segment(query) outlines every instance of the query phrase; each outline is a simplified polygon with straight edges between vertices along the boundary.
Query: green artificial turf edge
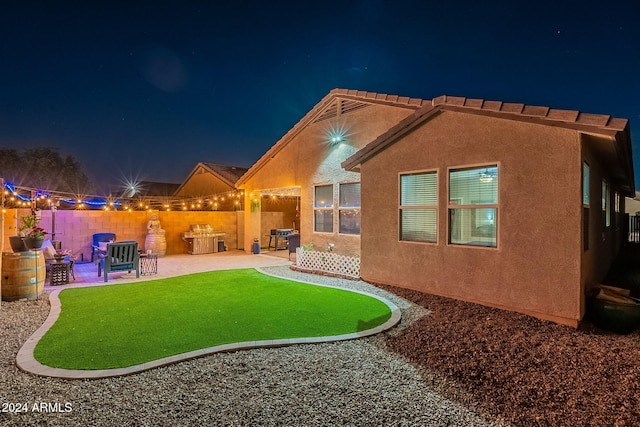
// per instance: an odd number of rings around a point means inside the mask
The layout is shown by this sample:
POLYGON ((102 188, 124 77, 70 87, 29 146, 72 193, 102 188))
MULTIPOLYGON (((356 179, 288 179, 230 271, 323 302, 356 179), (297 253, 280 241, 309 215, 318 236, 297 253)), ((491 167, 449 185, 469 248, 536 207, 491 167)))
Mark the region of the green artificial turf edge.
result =
POLYGON ((59 317, 34 348, 34 356, 40 363, 52 367, 68 369, 107 369, 127 367, 178 354, 219 345, 249 341, 341 335, 366 330, 381 325, 391 317, 391 310, 386 304, 375 298, 351 291, 302 283, 265 275, 253 269, 241 269, 208 272, 142 282, 61 290, 59 296, 62 308, 59 317))

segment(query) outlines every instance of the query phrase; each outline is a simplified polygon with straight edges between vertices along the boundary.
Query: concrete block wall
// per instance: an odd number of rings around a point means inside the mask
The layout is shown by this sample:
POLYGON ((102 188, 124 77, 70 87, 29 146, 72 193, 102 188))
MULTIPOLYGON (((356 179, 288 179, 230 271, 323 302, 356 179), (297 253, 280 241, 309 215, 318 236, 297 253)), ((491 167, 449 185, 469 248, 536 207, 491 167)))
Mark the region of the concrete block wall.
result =
MULTIPOLYGON (((70 210, 58 210, 55 215, 55 240, 60 241, 63 249, 69 249, 80 259, 91 260, 93 234, 107 232, 115 233, 117 240, 136 240, 143 250, 147 232, 146 227, 152 214, 156 214, 165 232, 167 243, 167 254, 187 254, 188 244, 182 240, 181 234, 189 229, 192 224, 211 224, 215 231, 227 233, 220 239, 224 240, 227 250, 239 249, 238 229, 244 232, 243 224, 237 224, 244 220, 244 213, 232 211, 160 211, 146 212, 70 210)), ((269 229, 274 228, 291 228, 292 224, 289 213, 281 212, 262 212, 261 217, 263 234, 260 238, 261 245, 267 247, 269 240, 269 229)), ((7 209, 3 214, 2 237, 4 251, 11 251, 9 237, 16 235, 16 218, 29 214, 29 209, 7 209)), ((47 210, 40 211, 41 219, 40 225, 48 232, 52 232, 52 212, 47 210)))
MULTIPOLYGON (((116 234, 117 240, 136 240, 143 250, 147 232, 146 227, 152 214, 157 214, 167 239, 167 254, 187 254, 188 244, 182 240, 181 233, 189 230, 191 224, 211 224, 214 230, 226 233, 223 239, 228 250, 237 249, 237 213, 233 211, 163 211, 145 212, 70 210, 57 210, 55 219, 56 240, 60 241, 63 249, 70 249, 79 259, 90 260, 92 249, 92 236, 96 233, 111 232, 116 234)), ((16 217, 29 214, 29 209, 7 209, 3 214, 2 237, 4 251, 10 251, 9 236, 16 235, 16 217)), ((40 211, 41 219, 40 225, 48 232, 52 232, 52 211, 40 211)))

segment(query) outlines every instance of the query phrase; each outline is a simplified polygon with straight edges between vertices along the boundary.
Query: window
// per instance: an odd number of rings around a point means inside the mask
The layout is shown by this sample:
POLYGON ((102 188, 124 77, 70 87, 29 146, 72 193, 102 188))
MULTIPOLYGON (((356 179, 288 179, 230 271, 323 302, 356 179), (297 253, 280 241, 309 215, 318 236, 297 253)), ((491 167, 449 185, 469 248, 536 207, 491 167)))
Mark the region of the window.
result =
POLYGON ((589 249, 589 210, 590 196, 589 198, 590 190, 590 169, 588 164, 584 161, 583 166, 582 184, 583 202, 583 250, 586 251, 589 249))
POLYGON ((497 247, 498 182, 498 165, 491 165, 487 167, 449 170, 449 243, 454 244, 497 247))
POLYGON ((347 184, 340 184, 339 205, 339 233, 348 234, 360 234, 360 230, 361 216, 360 212, 361 202, 361 183, 349 183, 347 184))
POLYGON ((405 174, 400 175, 400 225, 399 236, 400 240, 408 241, 427 242, 437 242, 437 172, 429 172, 425 173, 405 174))
POLYGON ((590 203, 589 189, 590 189, 589 183, 590 181, 590 169, 589 165, 585 162, 583 164, 583 177, 582 175, 583 181, 582 189, 583 197, 583 205, 587 205, 587 207, 590 203))
POLYGON ((603 179, 602 184, 602 207, 604 222, 605 227, 609 227, 611 224, 611 212, 610 193, 609 186, 606 180, 603 179))
POLYGON ((333 199, 333 185, 323 185, 314 187, 314 232, 333 232, 333 208, 334 204, 333 199))

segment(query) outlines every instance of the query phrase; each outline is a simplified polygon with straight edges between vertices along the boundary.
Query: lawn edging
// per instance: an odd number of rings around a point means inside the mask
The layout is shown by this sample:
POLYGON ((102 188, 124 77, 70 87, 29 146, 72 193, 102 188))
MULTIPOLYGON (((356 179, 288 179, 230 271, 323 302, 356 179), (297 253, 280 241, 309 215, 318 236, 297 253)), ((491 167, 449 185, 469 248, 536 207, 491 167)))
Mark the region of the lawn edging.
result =
MULTIPOLYGON (((362 291, 314 283, 295 279, 287 278, 289 280, 312 285, 339 289, 368 296, 378 300, 388 306, 391 311, 391 316, 386 322, 373 328, 353 333, 339 335, 307 338, 292 338, 241 342, 214 346, 166 357, 140 364, 122 368, 91 370, 76 370, 50 367, 42 364, 35 359, 34 352, 37 343, 54 324, 60 315, 61 309, 61 303, 58 295, 63 289, 56 289, 51 292, 49 297, 50 305, 50 313, 41 327, 33 333, 17 353, 16 362, 18 368, 26 372, 42 376, 69 379, 94 379, 124 376, 220 352, 227 352, 255 348, 278 347, 300 344, 308 344, 341 341, 365 337, 379 333, 391 328, 401 321, 401 310, 392 302, 382 297, 362 291)), ((254 268, 261 273, 274 277, 281 277, 267 272, 260 268, 254 268)))

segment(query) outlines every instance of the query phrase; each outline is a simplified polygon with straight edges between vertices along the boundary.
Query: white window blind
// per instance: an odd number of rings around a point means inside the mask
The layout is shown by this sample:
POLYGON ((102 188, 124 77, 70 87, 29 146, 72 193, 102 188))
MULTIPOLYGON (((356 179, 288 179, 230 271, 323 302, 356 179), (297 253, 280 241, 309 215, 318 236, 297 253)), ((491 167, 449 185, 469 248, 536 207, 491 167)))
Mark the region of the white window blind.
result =
POLYGON ((400 223, 399 238, 404 241, 437 242, 437 172, 428 172, 424 173, 404 174, 400 175, 400 223))
POLYGON ((449 171, 449 243, 479 246, 497 246, 498 183, 498 168, 496 164, 482 167, 454 170, 449 171))
POLYGON ((583 193, 583 205, 589 206, 590 200, 589 192, 590 186, 590 167, 585 161, 583 164, 583 177, 582 175, 583 181, 582 187, 583 193))
POLYGON ((323 185, 314 187, 314 232, 333 232, 333 208, 334 204, 333 199, 333 185, 323 185))
POLYGON ((361 183, 347 183, 345 184, 340 184, 339 191, 339 232, 345 234, 360 234, 361 213, 360 209, 361 203, 361 183))

